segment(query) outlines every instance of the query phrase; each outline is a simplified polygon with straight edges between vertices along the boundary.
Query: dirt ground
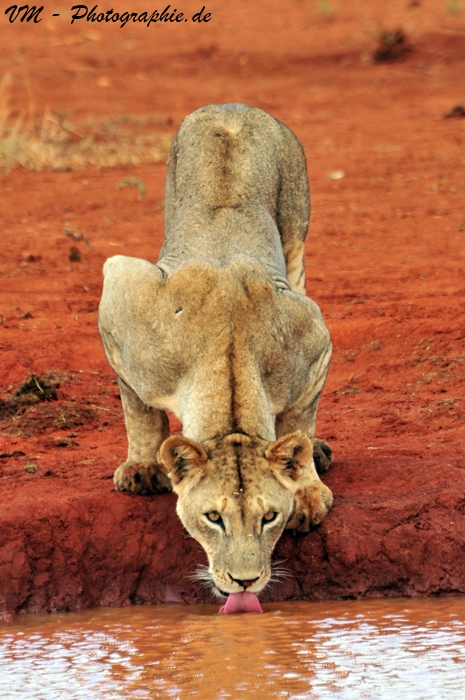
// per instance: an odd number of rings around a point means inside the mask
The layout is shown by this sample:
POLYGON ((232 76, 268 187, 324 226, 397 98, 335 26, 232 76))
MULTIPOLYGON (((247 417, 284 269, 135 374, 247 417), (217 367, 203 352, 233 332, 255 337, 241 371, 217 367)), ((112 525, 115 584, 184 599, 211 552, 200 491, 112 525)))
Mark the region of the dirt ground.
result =
MULTIPOLYGON (((0 77, 10 75, 8 119, 40 122, 48 113, 67 117, 79 141, 79 125, 95 118, 153 129, 165 137, 173 134, 184 115, 207 103, 241 102, 263 108, 292 128, 305 146, 312 194, 312 218, 306 246, 307 293, 319 304, 333 340, 334 356, 320 406, 317 434, 331 443, 336 460, 324 479, 336 495, 333 511, 316 531, 300 538, 286 532, 275 551, 294 576, 266 592, 269 598, 410 595, 465 592, 464 340, 465 336, 465 119, 458 106, 465 106, 465 4, 459 0, 324 1, 297 0, 223 3, 216 0, 205 5, 211 22, 144 25, 70 21, 71 10, 59 1, 46 4, 41 23, 10 23, 0 11, 0 77), (387 61, 375 61, 383 31, 394 48, 387 61)), ((177 520, 174 495, 139 497, 114 492, 111 473, 125 459, 126 439, 116 380, 106 361, 96 329, 104 259, 119 252, 156 261, 163 237, 164 164, 149 164, 34 171, 20 165, 0 174, 2 222, 0 270, 0 498, 0 608, 6 620, 14 612, 70 609, 93 605, 209 600, 206 591, 187 577, 205 557, 177 520), (142 186, 117 186, 133 177, 142 186)), ((176 8, 190 18, 202 5, 185 0, 176 8)))

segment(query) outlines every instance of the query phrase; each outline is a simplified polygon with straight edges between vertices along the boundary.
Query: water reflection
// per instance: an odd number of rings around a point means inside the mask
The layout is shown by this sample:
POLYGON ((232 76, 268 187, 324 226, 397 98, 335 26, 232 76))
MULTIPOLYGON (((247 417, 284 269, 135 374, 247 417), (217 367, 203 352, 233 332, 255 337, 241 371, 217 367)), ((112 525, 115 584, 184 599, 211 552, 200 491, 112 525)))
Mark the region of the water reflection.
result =
POLYGON ((365 698, 424 700, 443 698, 462 700, 465 696, 465 598, 440 599, 319 602, 297 602, 265 605, 264 615, 218 615, 216 606, 195 606, 136 607, 121 609, 103 609, 66 614, 22 617, 15 625, 0 629, 0 697, 6 700, 48 700, 168 698, 213 700, 270 698, 359 700, 365 698))

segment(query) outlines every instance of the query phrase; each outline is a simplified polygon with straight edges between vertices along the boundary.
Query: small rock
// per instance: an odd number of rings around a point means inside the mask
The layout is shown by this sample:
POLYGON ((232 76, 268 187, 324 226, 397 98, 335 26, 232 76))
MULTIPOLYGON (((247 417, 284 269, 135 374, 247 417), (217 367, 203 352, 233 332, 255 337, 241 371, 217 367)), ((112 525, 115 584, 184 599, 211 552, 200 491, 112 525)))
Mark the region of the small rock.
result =
POLYGON ((73 246, 70 248, 69 255, 69 260, 75 262, 80 262, 82 258, 82 257, 81 253, 77 247, 73 246))
POLYGON ((444 118, 465 118, 465 108, 461 105, 455 105, 449 112, 444 115, 444 118))

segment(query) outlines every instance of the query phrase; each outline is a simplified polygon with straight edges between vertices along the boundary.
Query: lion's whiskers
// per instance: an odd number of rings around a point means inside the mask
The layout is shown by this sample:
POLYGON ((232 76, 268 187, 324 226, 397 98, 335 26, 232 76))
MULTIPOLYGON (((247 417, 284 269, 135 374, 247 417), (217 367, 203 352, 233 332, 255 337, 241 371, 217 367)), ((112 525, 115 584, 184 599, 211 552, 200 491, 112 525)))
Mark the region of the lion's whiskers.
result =
POLYGON ((194 581, 200 581, 205 584, 213 585, 213 581, 208 565, 199 565, 194 572, 188 575, 187 578, 194 581))
POLYGON ((206 589, 210 592, 211 602, 217 602, 217 600, 223 601, 224 595, 220 593, 215 585, 208 565, 199 565, 195 571, 187 576, 186 578, 200 583, 200 588, 206 589))
POLYGON ((278 565, 285 563, 286 560, 281 560, 272 563, 271 568, 271 575, 266 587, 271 583, 279 583, 283 581, 290 580, 294 580, 294 575, 292 571, 287 568, 278 565))

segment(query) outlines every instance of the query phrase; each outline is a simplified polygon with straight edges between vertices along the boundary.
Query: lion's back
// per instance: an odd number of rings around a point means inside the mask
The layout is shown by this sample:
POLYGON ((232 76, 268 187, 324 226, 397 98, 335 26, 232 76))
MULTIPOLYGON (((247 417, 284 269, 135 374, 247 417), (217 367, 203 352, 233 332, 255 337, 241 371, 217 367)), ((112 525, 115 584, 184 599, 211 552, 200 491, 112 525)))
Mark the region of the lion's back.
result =
POLYGON ((225 105, 208 105, 197 110, 184 119, 172 145, 169 160, 176 160, 176 193, 179 205, 184 195, 196 191, 196 206, 201 202, 207 207, 218 209, 224 207, 238 208, 253 204, 261 203, 270 211, 274 211, 279 190, 281 160, 288 157, 290 143, 298 142, 290 130, 264 111, 238 104, 225 105))

